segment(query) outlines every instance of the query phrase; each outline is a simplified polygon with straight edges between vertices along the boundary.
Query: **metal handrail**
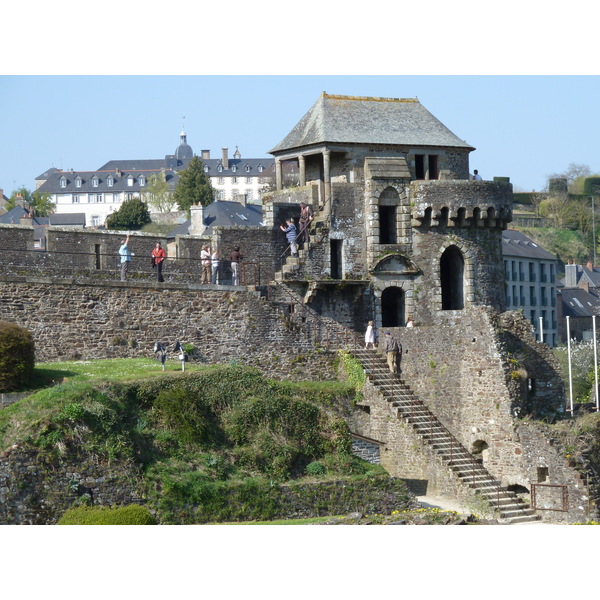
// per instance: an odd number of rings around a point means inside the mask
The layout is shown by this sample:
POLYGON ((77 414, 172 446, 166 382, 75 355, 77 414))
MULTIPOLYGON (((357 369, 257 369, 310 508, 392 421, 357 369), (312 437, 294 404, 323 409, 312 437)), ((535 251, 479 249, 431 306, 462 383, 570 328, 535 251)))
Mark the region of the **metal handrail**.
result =
MULTIPOLYGON (((5 248, 0 248, 0 252, 5 256, 4 267, 4 273, 16 270, 21 274, 44 272, 45 275, 51 270, 53 274, 61 273, 66 276, 74 277, 77 275, 83 278, 88 277, 93 280, 97 275, 108 274, 118 278, 121 262, 121 257, 113 253, 99 252, 82 252, 67 250, 16 250, 5 248), (9 252, 23 258, 19 261, 6 260, 6 255, 9 252), (36 259, 31 261, 27 260, 28 255, 36 259), (52 261, 52 257, 56 257, 57 261, 52 261)), ((202 259, 193 257, 171 257, 167 256, 164 260, 163 275, 174 277, 178 280, 192 281, 200 277, 202 259), (180 270, 170 270, 168 264, 183 266, 180 270)), ((150 264, 150 254, 134 254, 131 258, 131 264, 135 268, 129 271, 128 276, 137 280, 142 279, 155 279, 155 273, 150 264), (142 263, 148 267, 139 268, 142 263)), ((260 256, 258 260, 248 260, 240 262, 240 276, 242 285, 261 285, 261 264, 260 256)), ((219 268, 228 267, 232 261, 229 259, 219 258, 219 268)))

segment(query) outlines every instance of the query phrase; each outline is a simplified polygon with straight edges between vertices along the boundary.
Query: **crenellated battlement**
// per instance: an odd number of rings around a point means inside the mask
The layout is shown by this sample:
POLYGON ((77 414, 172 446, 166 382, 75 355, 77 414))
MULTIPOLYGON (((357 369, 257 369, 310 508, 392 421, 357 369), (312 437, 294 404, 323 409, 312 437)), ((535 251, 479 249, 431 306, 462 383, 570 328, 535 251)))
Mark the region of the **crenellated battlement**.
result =
POLYGON ((432 180, 428 181, 413 181, 410 185, 410 200, 412 215, 412 226, 424 228, 433 227, 464 227, 505 229, 512 220, 512 184, 503 182, 456 180, 432 180))

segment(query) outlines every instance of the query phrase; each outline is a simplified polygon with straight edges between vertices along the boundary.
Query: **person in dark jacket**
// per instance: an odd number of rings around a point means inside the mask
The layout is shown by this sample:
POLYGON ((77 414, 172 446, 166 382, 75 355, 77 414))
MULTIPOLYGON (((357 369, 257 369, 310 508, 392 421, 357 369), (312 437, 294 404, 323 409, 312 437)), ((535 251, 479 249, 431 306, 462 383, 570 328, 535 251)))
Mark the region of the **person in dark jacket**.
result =
POLYGON ((385 332, 384 349, 386 355, 389 369, 392 374, 400 374, 401 370, 402 346, 396 339, 392 337, 389 331, 385 332))

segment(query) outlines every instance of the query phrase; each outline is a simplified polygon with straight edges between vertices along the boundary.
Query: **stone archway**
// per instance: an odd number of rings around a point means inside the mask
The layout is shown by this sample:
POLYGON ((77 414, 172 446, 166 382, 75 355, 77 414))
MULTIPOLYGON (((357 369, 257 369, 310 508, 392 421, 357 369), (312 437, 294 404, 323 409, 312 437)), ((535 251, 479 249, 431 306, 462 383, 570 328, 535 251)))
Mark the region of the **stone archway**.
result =
POLYGON ((442 295, 442 310, 460 310, 464 309, 464 269, 465 263, 463 255, 457 246, 449 246, 442 255, 440 261, 440 280, 442 295))
POLYGON ((391 286, 383 290, 381 297, 381 307, 382 327, 397 327, 404 326, 405 322, 405 293, 403 289, 395 286, 391 286))

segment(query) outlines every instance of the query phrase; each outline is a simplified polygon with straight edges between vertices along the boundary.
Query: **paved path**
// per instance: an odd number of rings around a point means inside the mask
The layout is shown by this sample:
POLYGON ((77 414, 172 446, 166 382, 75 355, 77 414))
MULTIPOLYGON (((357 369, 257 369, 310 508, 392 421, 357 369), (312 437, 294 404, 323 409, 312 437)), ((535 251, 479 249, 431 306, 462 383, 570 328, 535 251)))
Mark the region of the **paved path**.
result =
POLYGON ((417 499, 424 508, 439 508, 443 510, 448 510, 467 515, 471 512, 463 506, 463 505, 458 499, 444 496, 417 496, 417 499))

